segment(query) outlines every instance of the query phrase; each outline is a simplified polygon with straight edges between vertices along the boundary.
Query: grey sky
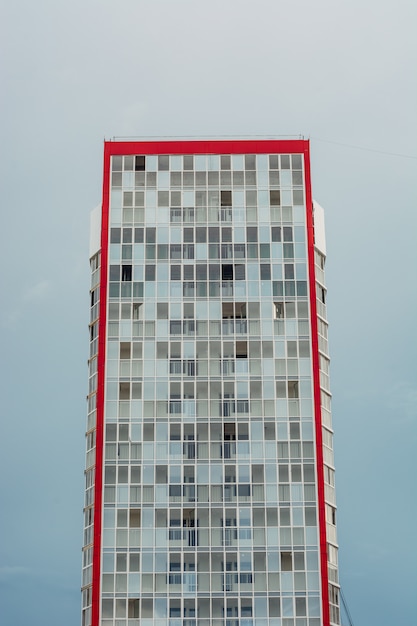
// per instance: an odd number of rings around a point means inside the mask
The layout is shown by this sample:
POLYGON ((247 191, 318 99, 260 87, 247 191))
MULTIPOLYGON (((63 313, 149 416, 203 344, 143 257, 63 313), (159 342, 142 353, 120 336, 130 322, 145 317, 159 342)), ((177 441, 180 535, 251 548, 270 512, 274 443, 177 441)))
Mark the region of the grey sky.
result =
POLYGON ((297 135, 312 137, 313 194, 326 209, 330 337, 335 435, 341 580, 356 626, 387 626, 416 624, 416 403, 416 160, 383 153, 416 156, 416 9, 413 0, 324 1, 170 0, 74 0, 70 2, 17 0, 2 4, 1 141, 2 226, 0 236, 2 306, 0 316, 2 371, 0 566, 1 621, 4 626, 71 626, 79 623, 81 555, 88 306, 88 212, 101 200, 102 139, 117 136, 297 135))

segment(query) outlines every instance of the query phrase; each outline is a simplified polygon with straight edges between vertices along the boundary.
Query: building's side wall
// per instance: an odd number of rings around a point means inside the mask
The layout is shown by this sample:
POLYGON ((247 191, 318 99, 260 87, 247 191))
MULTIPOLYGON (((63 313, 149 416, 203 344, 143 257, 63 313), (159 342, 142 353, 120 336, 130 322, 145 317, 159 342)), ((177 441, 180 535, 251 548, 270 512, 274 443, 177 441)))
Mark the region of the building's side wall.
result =
POLYGON ((340 611, 338 569, 338 549, 336 529, 335 467, 334 463, 331 406, 330 380, 329 376, 330 362, 328 345, 327 296, 325 277, 326 246, 324 224, 324 213, 321 206, 314 202, 315 244, 315 269, 319 347, 320 382, 323 449, 323 459, 326 530, 328 566, 330 619, 331 624, 340 624, 340 611))
MULTIPOLYGON (((90 297, 90 319, 89 330, 90 346, 88 366, 89 380, 87 402, 86 447, 84 520, 82 587, 82 626, 89 626, 92 622, 93 584, 93 558, 95 499, 96 455, 97 394, 98 382, 98 357, 99 343, 98 339, 99 327, 100 292, 100 280, 101 258, 99 246, 97 246, 97 237, 92 236, 92 240, 90 264, 91 270, 90 297)), ((97 214, 92 221, 92 227, 97 229, 97 214)))

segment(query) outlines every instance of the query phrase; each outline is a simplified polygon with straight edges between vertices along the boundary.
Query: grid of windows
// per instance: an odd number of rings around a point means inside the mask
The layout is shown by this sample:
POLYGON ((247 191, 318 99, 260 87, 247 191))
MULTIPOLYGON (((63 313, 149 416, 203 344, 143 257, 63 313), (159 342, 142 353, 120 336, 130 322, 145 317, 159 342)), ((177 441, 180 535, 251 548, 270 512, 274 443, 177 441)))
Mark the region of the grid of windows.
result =
MULTIPOLYGON (((321 622, 317 498, 315 456, 303 158, 301 154, 112 156, 111 166, 105 414, 101 613, 101 626, 165 625, 226 626, 318 626, 321 622)), ((327 342, 327 325, 322 321, 320 339, 327 342)), ((98 295, 92 290, 92 320, 98 295)), ((92 365, 90 382, 94 390, 94 369, 92 365)), ((90 625, 84 610, 84 626, 90 625)), ((92 324, 91 339, 96 340, 92 324)))

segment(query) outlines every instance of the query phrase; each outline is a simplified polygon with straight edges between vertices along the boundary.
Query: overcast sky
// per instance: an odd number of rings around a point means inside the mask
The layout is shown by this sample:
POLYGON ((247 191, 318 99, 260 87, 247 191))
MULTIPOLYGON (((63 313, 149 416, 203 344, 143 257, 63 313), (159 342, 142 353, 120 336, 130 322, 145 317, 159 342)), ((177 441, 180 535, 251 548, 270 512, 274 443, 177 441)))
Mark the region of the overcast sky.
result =
POLYGON ((57 0, 3 0, 1 23, 1 204, 0 253, 2 258, 0 326, 2 363, 1 398, 0 620, 3 626, 70 626, 79 625, 85 416, 86 412, 89 298, 88 230, 90 210, 101 201, 102 139, 117 136, 297 136, 311 137, 313 194, 326 211, 328 303, 336 460, 340 578, 355 626, 410 626, 417 623, 416 536, 416 271, 417 261, 416 228, 416 9, 414 0, 316 0, 251 0, 74 0, 64 3, 57 0))

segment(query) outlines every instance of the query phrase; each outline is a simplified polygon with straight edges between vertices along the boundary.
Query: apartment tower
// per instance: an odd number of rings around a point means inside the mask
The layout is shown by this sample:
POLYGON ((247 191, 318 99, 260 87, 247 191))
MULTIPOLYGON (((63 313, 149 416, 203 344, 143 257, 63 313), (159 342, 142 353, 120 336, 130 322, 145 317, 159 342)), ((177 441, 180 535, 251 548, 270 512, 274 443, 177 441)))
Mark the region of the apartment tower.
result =
POLYGON ((323 210, 312 200, 308 140, 181 140, 177 141, 105 141, 102 206, 93 212, 91 235, 91 301, 84 544, 82 586, 82 626, 326 626, 339 623, 339 595, 327 333, 323 210))

